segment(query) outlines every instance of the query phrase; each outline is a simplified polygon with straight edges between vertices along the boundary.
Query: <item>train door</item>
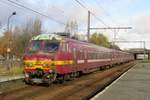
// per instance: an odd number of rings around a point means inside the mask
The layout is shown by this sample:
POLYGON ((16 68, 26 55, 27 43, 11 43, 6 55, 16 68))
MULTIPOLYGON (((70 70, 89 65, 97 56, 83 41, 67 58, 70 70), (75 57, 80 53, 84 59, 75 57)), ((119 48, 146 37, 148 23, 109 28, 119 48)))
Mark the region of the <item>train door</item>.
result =
POLYGON ((76 71, 78 70, 77 61, 77 50, 74 46, 72 49, 73 49, 73 57, 74 61, 73 70, 76 71))
POLYGON ((84 60, 86 64, 87 62, 87 50, 84 50, 84 60))
POLYGON ((73 48, 73 56, 75 63, 77 59, 77 54, 76 56, 77 51, 76 48, 73 48))

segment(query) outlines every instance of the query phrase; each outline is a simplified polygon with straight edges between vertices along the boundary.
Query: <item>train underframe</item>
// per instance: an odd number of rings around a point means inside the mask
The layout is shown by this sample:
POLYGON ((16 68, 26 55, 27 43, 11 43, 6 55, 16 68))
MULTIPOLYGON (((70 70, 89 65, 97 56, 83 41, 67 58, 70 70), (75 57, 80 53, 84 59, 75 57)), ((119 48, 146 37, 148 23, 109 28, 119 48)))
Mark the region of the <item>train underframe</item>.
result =
POLYGON ((77 71, 79 72, 74 72, 63 74, 59 74, 55 72, 57 71, 51 70, 50 72, 44 73, 45 72, 41 69, 36 69, 35 71, 29 72, 25 72, 25 78, 24 80, 26 84, 34 85, 35 84, 41 84, 41 83, 49 86, 50 84, 54 82, 63 83, 65 81, 73 80, 75 78, 79 77, 81 73, 82 72, 77 71))
MULTIPOLYGON (((30 85, 44 83, 49 86, 51 83, 56 82, 63 83, 64 81, 73 80, 73 79, 78 77, 82 74, 88 73, 98 70, 102 70, 110 68, 117 64, 116 62, 115 64, 111 65, 111 64, 103 66, 100 66, 93 69, 91 69, 80 71, 67 73, 61 74, 58 73, 54 70, 49 70, 49 72, 45 72, 41 69, 36 69, 33 71, 29 72, 25 72, 25 83, 28 84, 32 84, 30 85)), ((125 62, 118 63, 120 64, 125 63, 130 61, 127 61, 125 62)))
POLYGON ((42 69, 35 69, 34 71, 30 72, 25 72, 25 83, 27 84, 31 84, 32 85, 36 83, 36 84, 45 83, 48 85, 49 85, 53 82, 55 81, 57 76, 56 71, 52 70, 50 70, 50 71, 45 73, 42 69))

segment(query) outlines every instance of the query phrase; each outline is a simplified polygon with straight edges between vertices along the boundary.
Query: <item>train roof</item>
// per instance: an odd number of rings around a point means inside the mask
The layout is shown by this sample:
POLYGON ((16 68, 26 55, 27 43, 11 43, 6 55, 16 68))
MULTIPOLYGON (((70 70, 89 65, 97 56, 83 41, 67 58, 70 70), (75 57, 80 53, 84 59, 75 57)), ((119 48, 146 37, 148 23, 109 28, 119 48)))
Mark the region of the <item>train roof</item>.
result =
POLYGON ((30 40, 55 40, 53 39, 60 41, 64 38, 60 36, 55 34, 41 34, 36 36, 35 36, 30 40))
POLYGON ((80 44, 82 44, 82 46, 94 48, 96 48, 103 51, 107 52, 116 51, 124 53, 128 53, 120 50, 118 50, 112 49, 97 45, 87 42, 85 42, 73 39, 64 37, 59 35, 53 34, 41 34, 36 36, 35 36, 30 40, 55 40, 59 41, 63 40, 72 42, 80 44))

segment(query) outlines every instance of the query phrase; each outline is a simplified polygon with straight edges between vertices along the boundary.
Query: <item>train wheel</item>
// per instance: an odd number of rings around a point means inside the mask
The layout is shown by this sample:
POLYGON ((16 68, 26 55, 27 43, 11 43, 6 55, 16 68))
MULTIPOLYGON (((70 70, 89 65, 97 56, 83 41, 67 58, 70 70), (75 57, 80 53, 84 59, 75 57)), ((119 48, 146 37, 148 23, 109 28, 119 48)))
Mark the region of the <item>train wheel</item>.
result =
POLYGON ((111 67, 108 65, 107 64, 106 69, 109 69, 111 67))
POLYGON ((80 72, 76 72, 77 76, 76 75, 77 78, 80 77, 80 72))
POLYGON ((30 79, 26 78, 22 81, 26 82, 24 83, 28 85, 29 83, 29 80, 30 79))
POLYGON ((71 78, 70 74, 65 74, 64 79, 66 81, 72 80, 71 79, 71 78))
POLYGON ((57 82, 60 84, 64 83, 64 76, 60 76, 59 78, 58 76, 57 82))
POLYGON ((105 70, 105 66, 101 66, 100 69, 101 70, 105 70))
POLYGON ((34 85, 34 84, 29 78, 25 78, 24 81, 26 85, 34 85))
POLYGON ((78 72, 72 72, 71 77, 73 79, 74 79, 78 76, 77 73, 78 72))
POLYGON ((75 72, 75 78, 78 78, 79 76, 79 72, 75 72))
POLYGON ((99 67, 100 72, 102 69, 102 67, 99 67))
POLYGON ((48 73, 46 74, 42 77, 42 78, 44 82, 45 84, 46 82, 46 86, 50 86, 56 79, 56 75, 57 76, 54 72, 53 74, 48 73))

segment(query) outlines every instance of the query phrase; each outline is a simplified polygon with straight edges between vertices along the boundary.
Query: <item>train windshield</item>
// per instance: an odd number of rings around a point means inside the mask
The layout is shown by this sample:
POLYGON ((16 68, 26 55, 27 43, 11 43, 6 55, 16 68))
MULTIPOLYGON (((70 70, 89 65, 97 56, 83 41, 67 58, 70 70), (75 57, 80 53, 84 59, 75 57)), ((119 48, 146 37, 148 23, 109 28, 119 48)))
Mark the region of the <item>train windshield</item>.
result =
POLYGON ((54 41, 50 41, 38 40, 34 40, 30 43, 32 44, 30 45, 28 50, 31 51, 37 51, 42 50, 50 52, 54 52, 58 50, 59 46, 59 42, 54 41))

